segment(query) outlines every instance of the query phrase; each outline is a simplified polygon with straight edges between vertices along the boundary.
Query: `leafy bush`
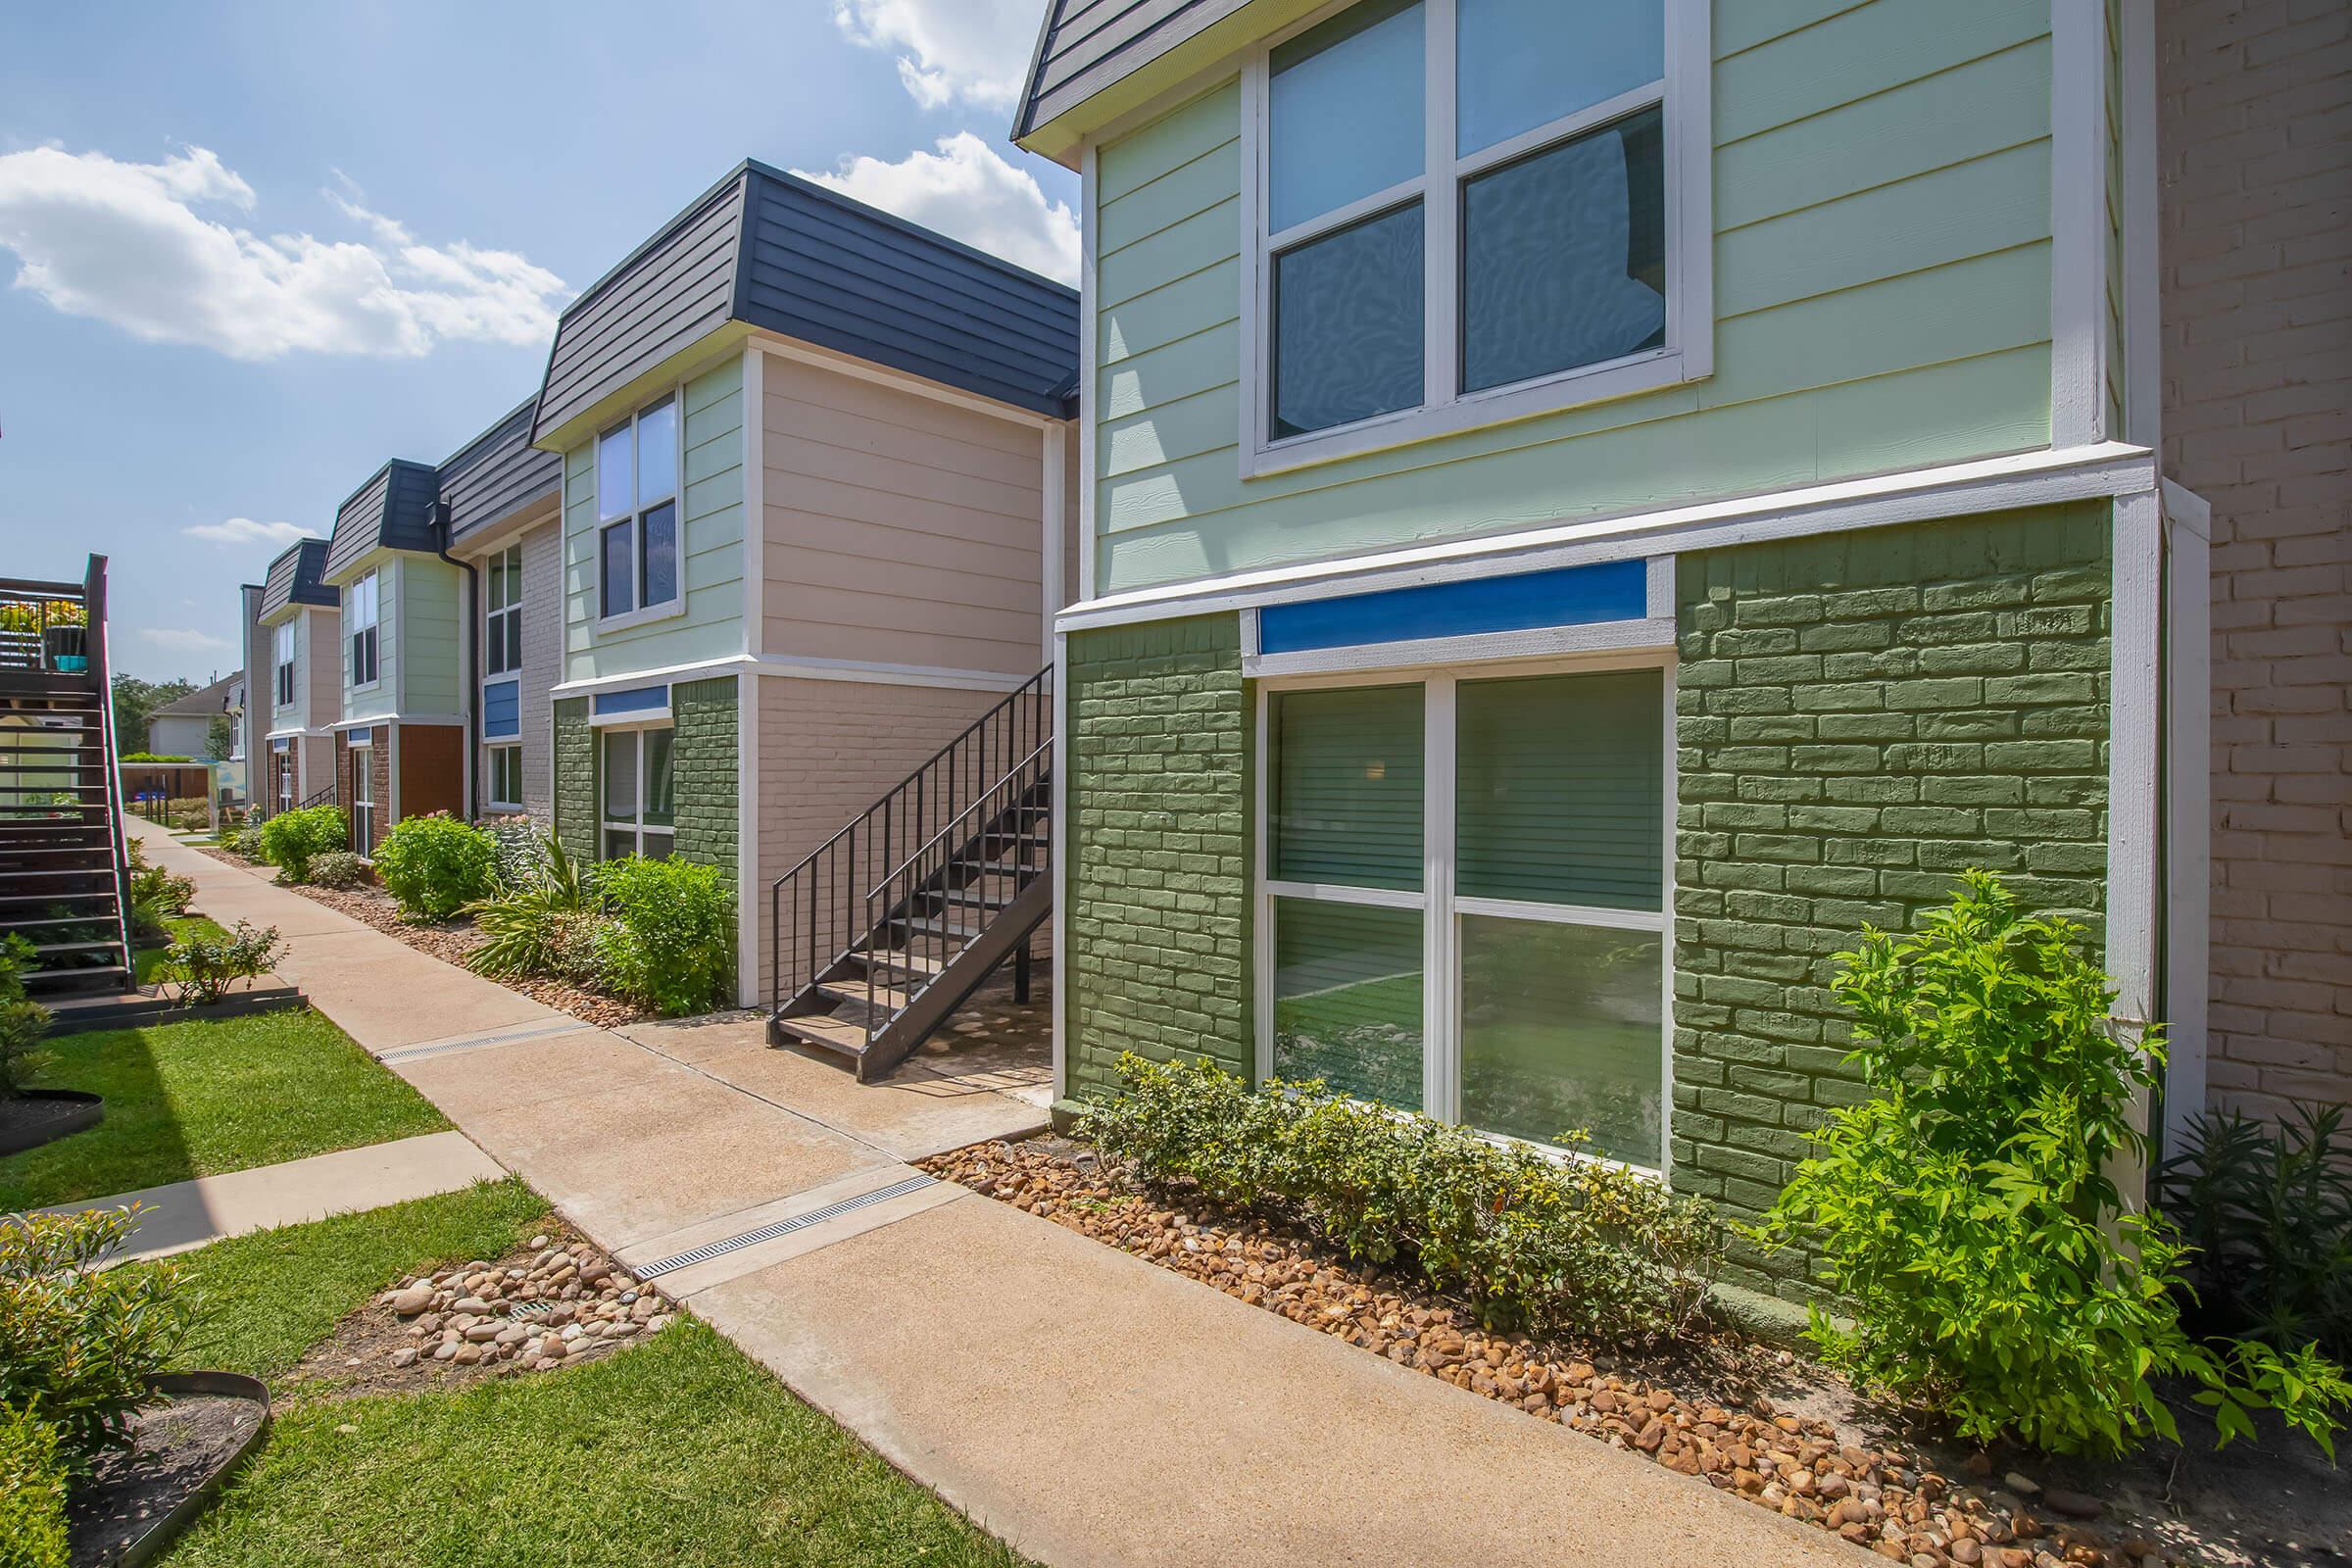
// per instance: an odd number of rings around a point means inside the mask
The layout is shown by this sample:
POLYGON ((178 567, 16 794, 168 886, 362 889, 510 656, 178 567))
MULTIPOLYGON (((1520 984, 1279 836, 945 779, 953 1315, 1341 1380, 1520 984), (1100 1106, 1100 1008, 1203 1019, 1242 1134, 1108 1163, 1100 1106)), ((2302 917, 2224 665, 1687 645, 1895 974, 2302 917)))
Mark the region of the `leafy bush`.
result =
POLYGON ((447 920, 465 906, 489 895, 497 844, 485 830, 441 812, 404 818, 390 829, 374 856, 377 874, 409 919, 435 923, 447 920))
POLYGON ((69 1557, 66 1512, 66 1475, 59 1451, 59 1433, 29 1409, 0 1406, 0 1568, 67 1568, 69 1557))
POLYGON ((261 828, 260 845, 265 859, 279 866, 285 882, 300 883, 308 881, 310 864, 318 856, 348 848, 350 827, 343 808, 337 806, 323 805, 282 812, 269 819, 261 828))
POLYGON ((597 892, 611 918, 594 929, 593 939, 600 980, 613 995, 664 1016, 683 1016, 728 1004, 732 1000, 734 930, 732 892, 715 867, 675 859, 656 859, 633 856, 602 863, 596 875, 597 892))
POLYGON ((33 1072, 42 1064, 43 1056, 37 1048, 53 1020, 50 1010, 28 998, 23 976, 37 964, 37 954, 30 940, 13 932, 0 939, 0 1100, 18 1095, 33 1072))
POLYGON ((226 843, 230 852, 245 859, 259 863, 268 861, 263 825, 256 824, 239 829, 226 843))
POLYGON ((175 942, 167 950, 167 963, 175 1001, 184 1005, 201 1005, 220 1002, 239 980, 248 982, 269 970, 282 947, 276 927, 257 931, 249 921, 240 920, 233 932, 216 938, 194 933, 175 942))
POLYGON ((506 892, 470 906, 467 911, 486 940, 467 956, 467 963, 478 973, 502 979, 527 975, 558 975, 583 984, 594 980, 593 931, 603 919, 589 864, 573 858, 552 836, 534 835, 528 864, 510 864, 501 870, 506 892))
POLYGON ((2155 1433, 2177 1441, 2176 1422, 2150 1380, 2183 1378, 2214 1414, 2221 1443, 2254 1431, 2248 1412, 2268 1407, 2328 1448, 2336 1411, 2352 1405, 2352 1385, 2312 1347, 2283 1353, 2254 1342, 2194 1342, 2182 1327, 2173 1292, 2184 1250, 2163 1219, 2126 1212, 2106 1168, 2144 1153, 2132 1117, 2133 1096, 2155 1088, 2164 1056, 2154 1032, 2136 1048, 2108 1024, 2117 992, 2082 954, 2083 928, 2062 919, 2027 915, 1995 876, 1970 870, 1950 907, 1928 914, 1918 935, 1897 938, 1867 928, 1833 986, 1857 1020, 1855 1060, 1877 1097, 1834 1114, 1760 1233, 1768 1243, 1811 1239, 1822 1249, 1822 1280, 1848 1303, 1854 1327, 1844 1330, 1816 1307, 1809 1333, 1833 1364, 1904 1401, 1950 1413, 1963 1437, 1985 1443, 2008 1435, 2056 1452, 2120 1453, 2155 1433))
POLYGON ((368 861, 362 857, 349 851, 336 850, 315 857, 310 865, 310 881, 317 886, 346 890, 364 885, 369 879, 370 871, 368 861))
POLYGON ((536 883, 545 865, 544 835, 534 819, 526 815, 513 814, 486 818, 479 824, 492 838, 494 846, 493 882, 496 893, 514 892, 536 883))
POLYGON ((171 755, 136 752, 120 756, 119 762, 126 764, 140 763, 153 764, 183 764, 192 762, 195 759, 182 755, 171 755))
POLYGON ((70 1474, 84 1474, 98 1453, 126 1443, 126 1418, 149 1398, 145 1379, 167 1366, 186 1339, 193 1318, 176 1264, 167 1260, 136 1269, 101 1267, 145 1215, 136 1204, 123 1208, 15 1216, 0 1231, 0 1407, 36 1410, 59 1434, 62 1456, 70 1474))
POLYGON ((131 858, 130 893, 133 903, 152 906, 164 918, 175 917, 184 913, 195 895, 195 885, 191 877, 173 874, 164 867, 146 862, 142 853, 134 848, 131 858))
POLYGON ((1724 1230, 1710 1206, 1620 1166, 1583 1157, 1552 1158, 1526 1145, 1493 1143, 1468 1129, 1417 1115, 1409 1118, 1325 1092, 1321 1083, 1268 1084, 1261 1094, 1207 1062, 1156 1064, 1128 1054, 1120 1059, 1121 1095, 1087 1110, 1078 1132, 1154 1184, 1189 1182, 1217 1203, 1294 1213, 1359 1260, 1414 1266, 1437 1287, 1464 1295, 1490 1327, 1642 1342, 1682 1332, 1703 1307, 1720 1258, 1724 1230))
POLYGON ((2352 1362, 2352 1138, 2346 1137, 2344 1105, 2304 1103, 2278 1124, 2231 1111, 2193 1118, 2187 1148, 2165 1163, 2158 1176, 2159 1203, 2194 1250, 2188 1268, 2197 1293, 2184 1306, 2191 1321, 2214 1331, 2245 1334, 2282 1351, 2311 1342, 2339 1363, 2352 1362))

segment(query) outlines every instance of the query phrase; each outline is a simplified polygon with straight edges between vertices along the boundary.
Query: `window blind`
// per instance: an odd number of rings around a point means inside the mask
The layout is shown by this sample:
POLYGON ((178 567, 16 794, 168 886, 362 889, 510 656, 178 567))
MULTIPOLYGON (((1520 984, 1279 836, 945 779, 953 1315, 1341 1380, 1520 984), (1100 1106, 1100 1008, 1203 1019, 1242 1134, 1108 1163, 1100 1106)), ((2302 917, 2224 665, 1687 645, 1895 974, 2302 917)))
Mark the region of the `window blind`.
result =
POLYGON ((1456 892, 1461 896, 1656 911, 1662 906, 1664 808, 1662 673, 1654 670, 1462 682, 1458 689, 1456 892))
POLYGON ((1269 730, 1275 755, 1269 856, 1273 875, 1280 880, 1417 891, 1422 885, 1425 726, 1423 689, 1417 685, 1276 694, 1269 730))

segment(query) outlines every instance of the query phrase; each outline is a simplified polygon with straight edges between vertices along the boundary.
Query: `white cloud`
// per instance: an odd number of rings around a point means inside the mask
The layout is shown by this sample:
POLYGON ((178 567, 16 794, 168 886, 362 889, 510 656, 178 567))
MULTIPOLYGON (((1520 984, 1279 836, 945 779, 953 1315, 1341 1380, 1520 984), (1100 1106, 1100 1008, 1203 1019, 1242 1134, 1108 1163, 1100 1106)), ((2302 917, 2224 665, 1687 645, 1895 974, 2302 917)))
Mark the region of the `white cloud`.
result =
POLYGON ((955 101, 1008 112, 1019 97, 1036 38, 1042 0, 835 0, 835 23, 852 40, 868 47, 896 52, 901 82, 923 108, 938 108, 955 101))
POLYGON ((231 517, 221 522, 190 525, 181 531, 188 536, 214 543, 231 546, 261 545, 281 551, 300 539, 320 537, 318 531, 303 525, 285 521, 263 521, 242 517, 231 517))
POLYGON ((192 629, 157 628, 141 628, 139 636, 165 649, 175 652, 197 652, 230 649, 233 645, 226 639, 192 629))
POLYGON ((63 312, 104 319, 144 340, 204 346, 241 360, 267 360, 301 351, 416 357, 443 339, 532 345, 552 334, 562 279, 512 252, 420 244, 398 222, 367 210, 354 195, 328 194, 375 242, 320 239, 306 233, 265 235, 199 214, 199 205, 253 212, 257 194, 211 150, 193 147, 155 165, 44 147, 0 156, 0 248, 15 252, 20 264, 15 282, 63 312))
POLYGON ((1074 285, 1079 272, 1080 233, 1077 219, 1067 204, 1049 201, 1034 176, 1010 164, 975 134, 962 132, 939 140, 936 153, 916 151, 896 164, 865 156, 850 160, 835 173, 797 172, 815 182, 958 239, 1035 271, 1074 285))

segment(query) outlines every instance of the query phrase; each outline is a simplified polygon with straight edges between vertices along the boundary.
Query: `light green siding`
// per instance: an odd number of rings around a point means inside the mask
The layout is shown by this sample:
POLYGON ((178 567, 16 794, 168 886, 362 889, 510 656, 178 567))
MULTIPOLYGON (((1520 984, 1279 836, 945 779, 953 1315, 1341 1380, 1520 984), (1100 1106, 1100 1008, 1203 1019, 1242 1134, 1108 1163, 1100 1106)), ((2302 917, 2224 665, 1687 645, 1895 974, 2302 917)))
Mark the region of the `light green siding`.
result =
POLYGON ((565 632, 564 674, 566 680, 582 680, 724 657, 744 651, 743 597, 744 521, 742 368, 738 358, 689 381, 684 388, 684 438, 681 552, 685 609, 676 616, 614 630, 598 629, 598 521, 592 442, 565 452, 564 484, 565 632))
POLYGON ((401 714, 413 716, 451 716, 461 711, 460 636, 461 569, 432 556, 402 555, 393 570, 399 581, 399 638, 402 654, 397 670, 387 658, 382 666, 387 685, 398 677, 401 714))
POLYGON ((338 657, 342 671, 342 719, 388 718, 399 711, 399 662, 402 644, 399 610, 400 594, 398 557, 390 551, 377 551, 337 581, 343 595, 342 616, 348 616, 352 588, 372 569, 377 573, 377 681, 366 690, 354 689, 349 619, 338 620, 338 657))
POLYGON ((264 659, 271 699, 270 730, 301 728, 309 724, 306 709, 310 693, 311 660, 313 655, 309 613, 295 608, 277 622, 266 624, 263 629, 266 640, 264 659), (285 704, 277 703, 276 628, 289 617, 293 623, 295 662, 294 702, 285 704))
POLYGON ((1091 218, 1099 241, 1095 503, 1101 592, 1966 459, 2046 445, 2049 431, 2049 0, 1985 0, 1960 8, 1927 0, 1784 1, 1724 9, 1714 37, 1715 373, 1707 380, 1247 481, 1240 476, 1241 268, 1239 85, 1224 83, 1101 149, 1091 218))

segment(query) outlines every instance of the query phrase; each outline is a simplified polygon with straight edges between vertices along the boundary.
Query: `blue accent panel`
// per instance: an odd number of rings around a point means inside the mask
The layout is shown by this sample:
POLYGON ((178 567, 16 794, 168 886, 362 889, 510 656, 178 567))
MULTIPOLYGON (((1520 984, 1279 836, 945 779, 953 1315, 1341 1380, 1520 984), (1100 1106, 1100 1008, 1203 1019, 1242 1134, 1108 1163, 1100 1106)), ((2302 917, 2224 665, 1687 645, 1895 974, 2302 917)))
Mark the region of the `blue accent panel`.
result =
POLYGON ((665 684, 594 694, 592 710, 596 716, 611 716, 661 710, 667 708, 669 703, 669 688, 665 684))
POLYGON ((496 739, 515 737, 519 734, 518 681, 507 681, 485 686, 483 694, 483 733, 486 738, 496 739))
POLYGON ((1636 559, 1503 576, 1464 580, 1267 607, 1259 611, 1259 652, 1265 655, 1636 619, 1646 616, 1646 562, 1636 559))

